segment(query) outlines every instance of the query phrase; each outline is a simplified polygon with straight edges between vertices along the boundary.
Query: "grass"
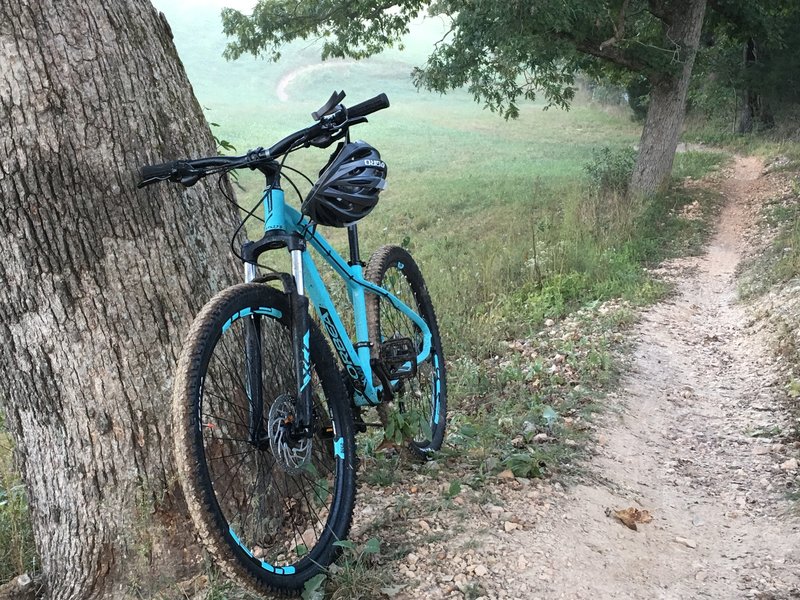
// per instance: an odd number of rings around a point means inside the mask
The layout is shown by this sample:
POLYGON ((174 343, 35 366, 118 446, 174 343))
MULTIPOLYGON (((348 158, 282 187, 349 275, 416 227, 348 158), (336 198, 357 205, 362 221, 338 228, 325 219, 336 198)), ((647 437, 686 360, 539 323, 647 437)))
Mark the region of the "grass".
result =
POLYGON ((12 458, 13 448, 11 440, 4 430, 4 422, 0 413, 0 586, 22 573, 35 574, 37 565, 32 529, 28 516, 26 491, 13 465, 12 458))

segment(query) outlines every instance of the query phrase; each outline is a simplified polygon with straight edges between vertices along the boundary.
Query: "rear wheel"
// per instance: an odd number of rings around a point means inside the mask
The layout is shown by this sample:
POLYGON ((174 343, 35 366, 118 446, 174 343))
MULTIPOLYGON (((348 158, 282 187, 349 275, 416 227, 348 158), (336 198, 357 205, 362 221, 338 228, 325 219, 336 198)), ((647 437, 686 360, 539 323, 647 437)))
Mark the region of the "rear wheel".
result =
MULTIPOLYGON (((377 250, 370 259, 366 272, 366 279, 390 292, 423 318, 431 332, 431 352, 427 359, 418 366, 414 377, 392 380, 393 402, 379 405, 378 410, 388 437, 393 437, 400 427, 409 443, 409 447, 418 455, 423 456, 441 448, 446 425, 446 375, 440 336, 434 310, 422 274, 410 254, 403 248, 396 246, 384 246, 377 250)), ((422 331, 409 317, 394 307, 386 298, 373 294, 367 294, 367 313, 370 336, 375 356, 379 356, 381 344, 389 340, 410 339, 418 353, 423 345, 422 331)))
POLYGON ((300 591, 306 581, 327 567, 336 557, 335 541, 347 538, 355 497, 355 453, 352 418, 344 387, 329 347, 315 324, 311 325, 309 348, 312 367, 313 411, 311 437, 296 436, 291 426, 298 398, 293 354, 290 305, 285 295, 261 284, 244 284, 222 291, 204 307, 192 326, 178 366, 173 398, 173 418, 177 467, 189 509, 202 541, 228 574, 257 591, 300 591))

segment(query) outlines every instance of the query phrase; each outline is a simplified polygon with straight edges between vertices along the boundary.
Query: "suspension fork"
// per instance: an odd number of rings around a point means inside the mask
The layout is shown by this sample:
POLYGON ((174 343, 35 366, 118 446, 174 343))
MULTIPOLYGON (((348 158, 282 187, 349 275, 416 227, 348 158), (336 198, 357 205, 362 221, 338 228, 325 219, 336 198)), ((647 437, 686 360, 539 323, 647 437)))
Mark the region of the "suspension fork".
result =
POLYGON ((295 435, 312 437, 313 402, 311 380, 309 299, 305 294, 302 260, 302 253, 305 245, 300 243, 298 247, 290 248, 291 264, 295 285, 292 295, 293 350, 298 394, 296 409, 296 421, 293 428, 295 435))
MULTIPOLYGON (((248 407, 249 417, 248 430, 250 442, 255 445, 259 444, 264 436, 263 419, 262 356, 261 341, 261 319, 259 315, 254 314, 244 320, 245 346, 246 389, 248 397, 248 407)), ((245 262, 245 282, 250 283, 257 277, 257 269, 254 264, 245 262)))

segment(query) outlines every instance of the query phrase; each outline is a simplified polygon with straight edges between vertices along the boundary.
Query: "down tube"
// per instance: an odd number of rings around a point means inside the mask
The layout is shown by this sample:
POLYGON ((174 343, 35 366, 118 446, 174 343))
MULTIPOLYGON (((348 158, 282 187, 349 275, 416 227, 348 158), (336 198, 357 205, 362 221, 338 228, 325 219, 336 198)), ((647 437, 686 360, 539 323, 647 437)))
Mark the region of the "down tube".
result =
POLYGON ((348 336, 331 298, 308 251, 303 256, 303 267, 306 291, 314 305, 325 329, 331 340, 337 353, 353 384, 355 391, 355 401, 357 405, 361 406, 378 404, 377 392, 372 384, 372 374, 369 369, 366 373, 362 367, 355 349, 348 336))

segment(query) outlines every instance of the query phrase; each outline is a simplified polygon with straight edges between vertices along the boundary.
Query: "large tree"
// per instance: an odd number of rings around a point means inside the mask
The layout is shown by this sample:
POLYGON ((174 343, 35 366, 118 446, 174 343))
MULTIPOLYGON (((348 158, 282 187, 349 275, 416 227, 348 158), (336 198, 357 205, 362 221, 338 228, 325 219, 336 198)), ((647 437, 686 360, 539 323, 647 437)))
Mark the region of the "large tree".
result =
POLYGON ((686 96, 706 8, 706 0, 522 0, 502 3, 495 0, 389 0, 261 0, 250 16, 231 9, 223 11, 224 31, 235 38, 227 50, 229 58, 248 53, 278 56, 282 45, 297 38, 322 37, 322 57, 366 57, 400 41, 408 31, 410 22, 425 9, 449 22, 449 31, 414 76, 418 85, 442 92, 465 85, 479 101, 512 117, 517 114, 516 100, 543 94, 551 104, 567 106, 572 97, 575 74, 581 71, 622 80, 634 74, 647 80, 650 89, 649 106, 631 186, 633 192, 650 193, 663 187, 668 181, 684 114, 686 96))
POLYGON ((189 573, 196 558, 172 463, 169 418, 170 387, 181 341, 194 313, 216 291, 230 282, 234 271, 227 244, 233 214, 201 184, 185 192, 165 185, 136 191, 136 168, 144 163, 215 152, 212 136, 176 53, 168 25, 147 0, 40 0, 5 0, 0 3, 0 241, 0 405, 16 445, 16 458, 29 493, 32 520, 48 598, 101 598, 152 597, 152 588, 189 573))

